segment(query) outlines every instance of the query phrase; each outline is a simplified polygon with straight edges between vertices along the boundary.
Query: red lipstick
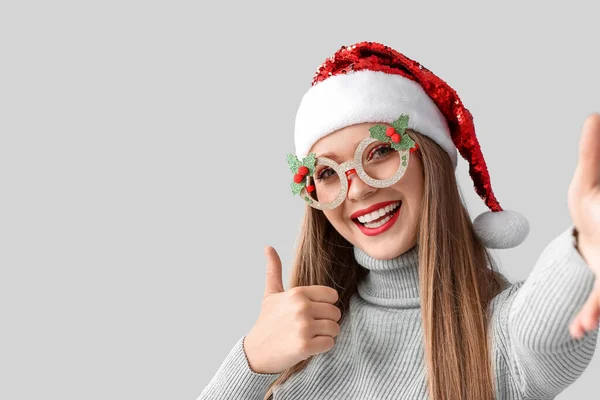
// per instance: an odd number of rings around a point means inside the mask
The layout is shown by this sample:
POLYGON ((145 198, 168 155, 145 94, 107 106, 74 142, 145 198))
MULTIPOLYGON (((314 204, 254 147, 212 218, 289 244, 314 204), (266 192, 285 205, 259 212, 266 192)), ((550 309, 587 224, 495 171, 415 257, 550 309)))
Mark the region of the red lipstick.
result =
POLYGON ((398 202, 400 200, 390 200, 392 201, 388 201, 377 203, 367 208, 359 210, 353 213, 350 217, 351 219, 355 219, 359 217, 360 216, 367 214, 391 204, 398 202))
POLYGON ((365 209, 356 212, 352 214, 352 220, 360 231, 367 236, 375 236, 380 234, 388 230, 395 224, 399 217, 401 210, 402 203, 401 201, 399 207, 395 210, 393 215, 386 223, 379 227, 375 228, 369 228, 360 223, 356 218, 357 217, 368 213, 376 210, 380 208, 384 207, 389 204, 397 202, 399 200, 394 200, 396 201, 391 201, 379 203, 365 209))

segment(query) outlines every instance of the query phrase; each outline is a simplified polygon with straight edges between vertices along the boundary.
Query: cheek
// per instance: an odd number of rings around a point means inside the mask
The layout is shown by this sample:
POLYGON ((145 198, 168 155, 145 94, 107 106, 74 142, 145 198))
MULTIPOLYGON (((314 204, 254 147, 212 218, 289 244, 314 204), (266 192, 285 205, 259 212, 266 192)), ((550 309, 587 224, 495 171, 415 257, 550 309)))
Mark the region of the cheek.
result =
POLYGON ((350 242, 353 235, 352 231, 352 227, 353 226, 349 225, 354 223, 343 216, 346 214, 344 214, 341 206, 338 208, 324 212, 324 214, 330 223, 337 232, 343 237, 350 242))
POLYGON ((355 244, 355 234, 352 229, 353 229, 353 222, 344 217, 345 214, 343 213, 342 206, 340 206, 333 210, 323 211, 325 216, 338 234, 339 234, 345 239, 352 244, 355 244))
POLYGON ((338 206, 338 207, 332 210, 323 211, 323 212, 325 216, 334 227, 336 227, 340 226, 343 222, 343 215, 342 211, 341 206, 338 206))
POLYGON ((423 197, 423 188, 424 182, 420 166, 415 159, 411 165, 409 162, 409 166, 400 180, 390 187, 391 189, 402 194, 406 199, 412 203, 420 203, 423 197))

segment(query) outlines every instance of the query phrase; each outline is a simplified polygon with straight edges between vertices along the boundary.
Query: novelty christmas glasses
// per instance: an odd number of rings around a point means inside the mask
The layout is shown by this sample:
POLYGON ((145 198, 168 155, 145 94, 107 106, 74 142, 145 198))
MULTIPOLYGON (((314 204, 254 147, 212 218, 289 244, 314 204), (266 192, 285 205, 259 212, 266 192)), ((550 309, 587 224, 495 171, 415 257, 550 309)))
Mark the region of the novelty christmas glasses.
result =
POLYGON ((347 175, 355 171, 362 180, 372 187, 381 188, 389 187, 402 178, 408 165, 410 153, 417 150, 418 146, 405 132, 409 119, 408 115, 401 115, 398 119, 390 124, 392 126, 376 125, 370 128, 370 136, 364 139, 358 144, 352 160, 339 164, 333 160, 326 157, 316 157, 315 153, 311 153, 301 161, 294 154, 287 154, 287 160, 290 168, 294 175, 291 187, 293 194, 299 194, 311 207, 321 210, 330 210, 338 206, 345 200, 349 187, 347 175))

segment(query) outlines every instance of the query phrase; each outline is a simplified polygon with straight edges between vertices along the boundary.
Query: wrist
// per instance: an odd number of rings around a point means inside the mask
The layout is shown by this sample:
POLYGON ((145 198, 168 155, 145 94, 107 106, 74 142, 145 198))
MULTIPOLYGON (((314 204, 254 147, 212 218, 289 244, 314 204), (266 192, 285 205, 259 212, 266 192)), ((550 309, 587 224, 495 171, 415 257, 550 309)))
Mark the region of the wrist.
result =
POLYGON ((258 368, 255 362, 251 361, 251 356, 249 356, 249 354, 253 354, 252 346, 251 344, 251 340, 247 340, 249 335, 246 335, 243 340, 242 344, 243 352, 249 367, 252 372, 257 373, 263 373, 258 370, 258 368))
POLYGON ((577 250, 588 266, 592 267, 594 266, 592 263, 599 260, 600 254, 598 254, 598 249, 595 249, 593 245, 591 245, 587 237, 579 232, 575 226, 572 231, 573 243, 574 246, 577 250))

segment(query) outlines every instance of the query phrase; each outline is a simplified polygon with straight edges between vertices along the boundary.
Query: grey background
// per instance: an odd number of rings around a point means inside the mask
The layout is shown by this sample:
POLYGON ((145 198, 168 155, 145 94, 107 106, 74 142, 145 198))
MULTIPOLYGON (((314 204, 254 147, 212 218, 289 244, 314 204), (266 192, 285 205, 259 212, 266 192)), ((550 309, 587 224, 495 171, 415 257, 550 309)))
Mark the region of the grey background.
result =
MULTIPOLYGON (((150 1, 50 2, 7 1, 0 6, 0 217, 0 311, 0 399, 196 399, 236 341, 251 328, 259 313, 264 287, 264 245, 273 245, 283 258, 285 288, 304 204, 290 192, 286 153, 293 151, 293 128, 296 109, 318 65, 342 46, 365 40, 384 42, 420 62, 454 87, 474 116, 480 144, 489 167, 494 191, 502 206, 523 213, 530 221, 532 232, 524 244, 514 249, 493 251, 510 280, 525 279, 544 246, 571 223, 565 195, 577 160, 577 146, 585 116, 600 109, 598 6, 505 1, 498 5, 410 2, 235 2, 150 1)), ((600 373, 600 360, 597 356, 581 378, 562 394, 559 399, 591 398, 600 373)), ((459 159, 457 175, 473 218, 487 209, 474 191, 465 160, 459 159)))

